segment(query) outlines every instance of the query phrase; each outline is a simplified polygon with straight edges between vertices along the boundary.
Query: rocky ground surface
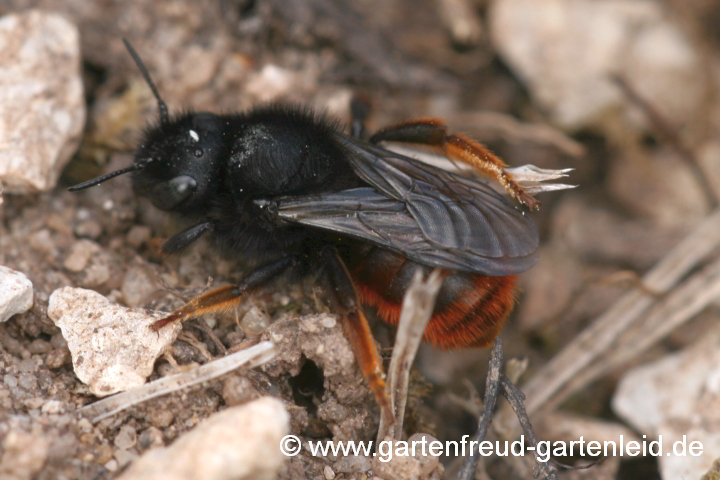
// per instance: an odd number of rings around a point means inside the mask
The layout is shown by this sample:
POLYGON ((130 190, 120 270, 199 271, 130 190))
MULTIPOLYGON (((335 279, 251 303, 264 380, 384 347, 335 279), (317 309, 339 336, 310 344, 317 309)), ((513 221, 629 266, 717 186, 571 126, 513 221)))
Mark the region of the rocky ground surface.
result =
MULTIPOLYGON (((259 368, 232 373, 150 401, 93 423, 77 410, 110 393, 209 363, 223 354, 204 328, 191 322, 152 339, 129 321, 147 322, 213 286, 231 283, 248 270, 242 258, 222 256, 202 239, 184 255, 160 255, 161 242, 184 226, 133 195, 127 175, 76 195, 67 186, 129 165, 142 128, 156 117, 155 103, 120 41, 127 37, 142 57, 172 111, 191 109, 228 112, 275 100, 302 102, 347 122, 351 95, 364 94, 374 103, 370 129, 417 116, 444 116, 452 128, 477 137, 513 166, 532 164, 542 168, 571 168, 576 190, 539 194, 544 207, 533 216, 543 237, 538 265, 520 277, 519 303, 505 330, 506 357, 529 361, 519 384, 532 377, 712 213, 720 196, 718 6, 701 0, 677 1, 400 0, 395 2, 308 0, 133 1, 7 0, 0 4, 0 207, 0 479, 71 479, 162 478, 178 460, 189 478, 291 478, 334 479, 453 478, 462 460, 450 456, 379 465, 367 457, 313 457, 305 452, 288 460, 276 455, 278 439, 288 431, 305 439, 372 440, 377 431, 379 412, 355 364, 349 344, 314 279, 277 283, 250 296, 235 311, 204 318, 216 338, 232 353, 270 339, 278 346, 275 358, 259 368), (97 357, 107 342, 121 342, 112 355, 97 357)), ((715 413, 720 397, 716 369, 718 300, 710 294, 693 314, 648 348, 534 418, 541 438, 557 439, 696 434, 707 446, 706 454, 694 463, 638 458, 611 459, 587 471, 562 472, 560 478, 636 479, 700 478, 720 455, 720 431, 715 413)), ((405 433, 455 441, 475 431, 487 365, 488 351, 439 352, 423 345, 412 375, 405 433)), ((507 459, 488 458, 477 478, 525 478, 507 459)), ((393 331, 377 321, 372 328, 387 359, 393 331)), ((717 277, 709 276, 695 290, 717 288, 717 277)))

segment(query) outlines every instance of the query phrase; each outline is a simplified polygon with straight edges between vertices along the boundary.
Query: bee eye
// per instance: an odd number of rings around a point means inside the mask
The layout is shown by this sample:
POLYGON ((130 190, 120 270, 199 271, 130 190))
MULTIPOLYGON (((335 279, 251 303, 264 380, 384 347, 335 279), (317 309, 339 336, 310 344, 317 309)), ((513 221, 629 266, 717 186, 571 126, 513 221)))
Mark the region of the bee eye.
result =
POLYGON ((152 192, 151 201, 156 207, 165 210, 172 210, 189 197, 197 187, 197 183, 194 178, 186 175, 182 175, 173 178, 167 181, 159 183, 152 188, 152 192))

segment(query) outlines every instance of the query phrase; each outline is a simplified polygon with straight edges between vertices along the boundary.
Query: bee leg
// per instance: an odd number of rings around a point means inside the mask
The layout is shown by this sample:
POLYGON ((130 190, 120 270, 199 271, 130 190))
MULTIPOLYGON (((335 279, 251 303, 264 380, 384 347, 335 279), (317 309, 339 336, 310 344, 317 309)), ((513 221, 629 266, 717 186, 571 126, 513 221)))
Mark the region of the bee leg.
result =
POLYGON ((222 355, 227 355, 227 349, 218 337, 215 335, 210 326, 205 320, 204 318, 196 318, 193 320, 193 324, 206 335, 208 339, 210 339, 215 346, 217 351, 222 355))
POLYGON ((200 238, 204 233, 213 229, 213 224, 210 222, 204 222, 190 227, 172 236, 162 247, 162 252, 166 254, 173 254, 181 251, 200 238))
POLYGON ((354 95, 350 102, 351 118, 351 137, 359 139, 365 139, 366 135, 366 120, 370 113, 371 106, 369 100, 365 97, 361 95, 354 95))
POLYGON ((342 315, 344 328, 359 366, 383 413, 388 424, 394 423, 394 416, 386 389, 382 361, 378 354, 367 320, 363 313, 361 304, 356 290, 346 266, 334 248, 326 248, 321 253, 325 270, 333 295, 331 295, 342 315))
POLYGON ((184 306, 171 313, 166 317, 156 321, 149 327, 154 331, 174 322, 180 322, 206 314, 230 310, 239 303, 245 293, 261 286, 282 273, 299 261, 297 256, 291 255, 258 268, 247 275, 236 285, 228 285, 210 291, 192 299, 184 306))
POLYGON ((540 203, 523 189, 504 169, 507 165, 483 145, 463 135, 457 134, 449 134, 447 126, 442 120, 433 118, 424 118, 410 121, 381 129, 371 137, 369 141, 376 144, 383 141, 420 144, 441 149, 446 157, 453 161, 458 161, 469 165, 479 172, 499 182, 508 193, 519 202, 533 209, 537 209, 540 203))

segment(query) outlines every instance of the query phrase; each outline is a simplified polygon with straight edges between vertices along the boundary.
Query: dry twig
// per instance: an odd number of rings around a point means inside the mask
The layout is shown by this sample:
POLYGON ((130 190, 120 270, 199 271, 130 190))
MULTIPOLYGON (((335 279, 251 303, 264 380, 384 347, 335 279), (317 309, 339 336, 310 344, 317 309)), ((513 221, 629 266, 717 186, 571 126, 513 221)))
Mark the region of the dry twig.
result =
MULTIPOLYGON (((647 323, 649 327, 638 330, 645 335, 652 329, 658 329, 660 315, 669 315, 662 322, 664 326, 642 343, 642 350, 633 348, 623 356, 623 361, 627 361, 651 346, 670 330, 688 320, 712 299, 711 291, 703 287, 693 294, 692 290, 704 277, 693 277, 685 286, 672 294, 659 298, 639 289, 634 289, 621 298, 533 376, 523 389, 528 398, 526 409, 531 414, 548 405, 558 405, 571 394, 608 369, 597 365, 605 362, 611 350, 614 356, 618 350, 618 341, 631 330, 647 323), (652 307, 655 305, 668 305, 669 310, 662 311, 662 307, 652 307), (592 368, 591 375, 584 373, 588 368, 592 368), (687 305, 681 303, 692 301, 687 305)), ((646 290, 666 294, 688 273, 720 245, 720 209, 711 215, 642 278, 646 290)), ((506 408, 499 416, 497 424, 501 425, 505 436, 512 437, 518 430, 509 426, 513 414, 506 408)), ((717 280, 712 266, 704 274, 717 280)), ((625 346, 629 340, 625 339, 620 343, 625 346)), ((611 364, 616 367, 621 364, 616 361, 611 364)), ((640 337, 635 334, 629 339, 640 337)), ((711 290, 717 288, 714 283, 711 290)))
POLYGON ((401 439, 409 382, 410 370, 423 337, 424 331, 432 315, 437 295, 442 285, 443 278, 439 270, 434 270, 424 282, 421 271, 416 272, 410 287, 405 294, 394 347, 388 372, 388 387, 394 414, 396 420, 394 425, 388 425, 382 416, 378 435, 378 443, 389 436, 393 439, 401 439))
MULTIPOLYGON (((204 318, 199 317, 192 320, 192 324, 200 330, 205 333, 208 338, 213 342, 219 355, 227 355, 227 349, 221 341, 215 334, 212 329, 204 318)), ((207 352, 206 348, 203 353, 207 352)), ((210 360, 213 358, 210 356, 210 360)))
POLYGON ((708 180, 698 160, 693 152, 685 143, 671 124, 651 103, 641 96, 633 86, 623 77, 617 74, 611 76, 611 80, 616 84, 627 98, 641 109, 658 135, 668 142, 678 155, 689 167, 711 208, 717 208, 720 204, 717 194, 708 180))
POLYGON ((583 387, 606 373, 622 366, 646 351, 679 326, 693 318, 709 304, 720 297, 720 258, 685 281, 657 303, 634 325, 622 334, 614 343, 612 348, 590 366, 579 373, 549 401, 547 408, 554 408, 563 400, 583 387))
POLYGON ((471 480, 474 475, 479 457, 479 443, 483 441, 487 433, 495 405, 500 385, 501 370, 503 363, 503 357, 502 340, 498 337, 494 342, 489 363, 484 400, 483 412, 479 422, 478 429, 471 440, 478 442, 478 451, 471 451, 458 475, 457 480, 471 480))
POLYGON ((275 356, 275 346, 270 342, 262 342, 249 348, 208 363, 190 371, 168 376, 142 386, 107 398, 86 406, 79 410, 83 415, 90 418, 92 422, 96 423, 126 409, 157 397, 213 379, 241 367, 248 369, 264 364, 275 356))
POLYGON ((471 451, 458 475, 457 480, 472 480, 474 476, 480 454, 480 443, 484 441, 487 434, 499 391, 505 396, 514 411, 526 437, 537 453, 536 460, 536 470, 543 480, 557 480, 557 469, 551 461, 542 462, 538 459, 546 453, 538 450, 538 441, 524 406, 525 395, 502 373, 503 359, 502 340, 498 337, 493 344, 487 377, 483 411, 477 430, 472 439, 477 447, 471 451))

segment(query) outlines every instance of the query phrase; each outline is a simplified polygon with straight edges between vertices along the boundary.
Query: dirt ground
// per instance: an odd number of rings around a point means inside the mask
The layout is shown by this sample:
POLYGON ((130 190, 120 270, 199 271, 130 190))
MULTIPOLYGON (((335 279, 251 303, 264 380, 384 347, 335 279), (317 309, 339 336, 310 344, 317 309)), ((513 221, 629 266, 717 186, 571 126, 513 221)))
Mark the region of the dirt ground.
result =
MULTIPOLYGON (((542 210, 531 215, 541 233, 540 263, 520 277, 518 304, 503 333, 506 358, 529 359, 520 387, 660 261, 712 211, 713 198, 705 195, 695 176, 698 167, 718 197, 720 192, 716 105, 720 4, 704 0, 660 2, 667 18, 701 51, 710 76, 707 108, 698 109, 681 122, 672 117, 656 120, 630 92, 621 98, 634 109, 634 128, 610 114, 599 121, 561 125, 497 48, 488 31, 490 0, 468 2, 416 0, 379 1, 281 0, 157 1, 3 0, 0 15, 34 7, 59 12, 79 27, 88 118, 83 142, 54 190, 43 194, 7 195, 0 209, 0 264, 24 273, 34 283, 33 309, 0 324, 0 436, 0 478, 77 479, 115 479, 148 448, 169 444, 216 411, 266 393, 284 400, 291 410, 291 432, 309 438, 373 440, 380 414, 354 367, 333 368, 331 353, 313 356, 306 337, 290 328, 299 317, 329 312, 321 289, 310 279, 297 283, 279 282, 250 297, 237 312, 208 319, 214 333, 229 348, 251 345, 271 332, 286 332, 286 356, 274 367, 227 375, 206 385, 149 402, 92 425, 75 411, 96 399, 74 374, 66 341, 47 315, 49 294, 65 285, 92 289, 123 305, 168 311, 207 287, 231 283, 248 270, 242 259, 222 256, 203 240, 181 256, 160 256, 158 245, 184 225, 133 196, 129 178, 122 177, 77 195, 67 192, 67 186, 128 165, 143 125, 156 116, 155 104, 120 41, 129 38, 145 62, 171 110, 237 111, 265 101, 303 102, 348 122, 350 96, 358 92, 373 100, 370 130, 412 117, 441 116, 454 128, 482 141, 511 166, 530 164, 543 168, 575 168, 569 180, 577 189, 539 194, 542 210), (472 40, 452 34, 439 12, 454 3, 468 3, 481 28, 472 40), (74 248, 93 251, 80 265, 67 263, 74 248), (542 134, 530 133, 520 127, 538 126, 542 134)), ((476 431, 478 403, 472 391, 484 392, 488 350, 436 351, 423 344, 414 371, 405 433, 427 432, 444 442, 476 431)), ((554 411, 625 428, 610 406, 618 381, 630 368, 684 349, 714 329, 720 314, 717 300, 643 352, 563 399, 554 411)), ((609 461, 588 472, 562 472, 559 478, 660 479, 659 464, 651 456, 609 461)), ((174 343, 171 354, 180 365, 206 363, 220 352, 203 331, 188 324, 185 338, 174 343)), ((294 458, 281 478, 323 478, 326 463, 303 456, 294 458)), ((506 460, 491 457, 484 464, 490 478, 521 478, 506 460)), ((389 359, 393 329, 374 321, 374 334, 389 359)), ((165 376, 173 367, 161 357, 150 380, 165 376)), ((344 342, 340 328, 325 332, 320 343, 344 342)), ((461 461, 442 457, 447 478, 453 478, 461 461)), ((334 478, 367 478, 367 473, 349 467, 334 478)), ((539 436, 561 434, 537 418, 539 436)))

